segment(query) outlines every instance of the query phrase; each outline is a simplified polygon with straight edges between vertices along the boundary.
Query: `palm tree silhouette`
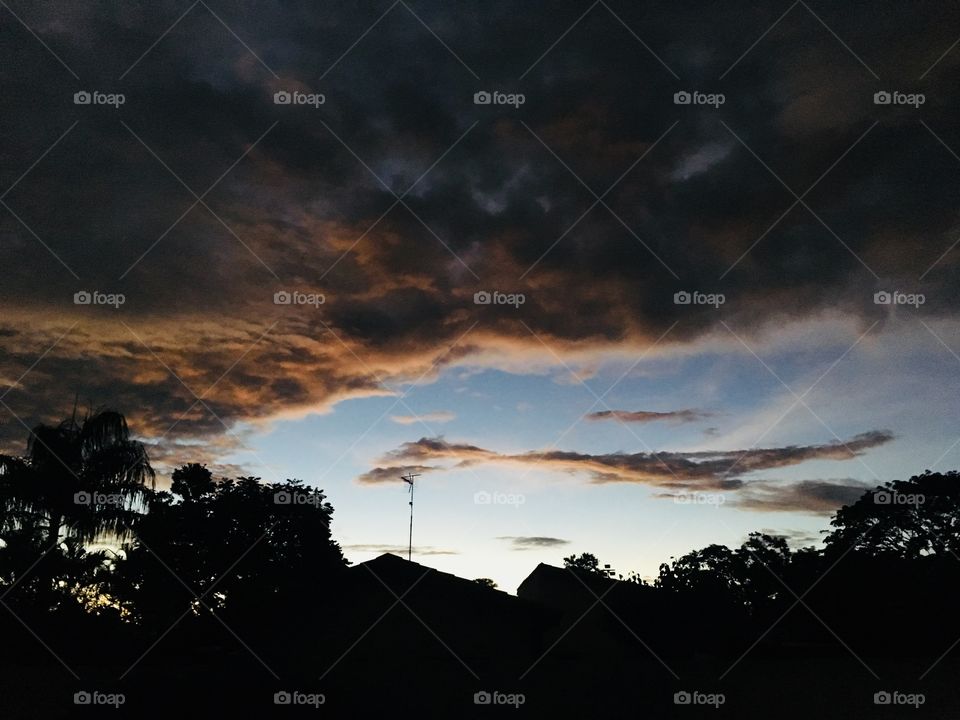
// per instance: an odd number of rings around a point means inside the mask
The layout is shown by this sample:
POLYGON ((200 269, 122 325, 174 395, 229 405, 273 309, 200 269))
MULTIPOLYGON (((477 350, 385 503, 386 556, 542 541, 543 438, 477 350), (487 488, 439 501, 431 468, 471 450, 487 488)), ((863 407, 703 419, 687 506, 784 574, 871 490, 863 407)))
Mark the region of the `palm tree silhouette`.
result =
POLYGON ((148 488, 152 489, 155 476, 143 443, 131 439, 125 417, 116 411, 102 410, 87 415, 79 422, 75 410, 72 417, 56 425, 40 424, 31 431, 25 457, 0 455, 0 531, 35 529, 40 532, 48 549, 66 539, 87 542, 108 538, 122 540, 130 536, 135 521, 142 512, 148 488))

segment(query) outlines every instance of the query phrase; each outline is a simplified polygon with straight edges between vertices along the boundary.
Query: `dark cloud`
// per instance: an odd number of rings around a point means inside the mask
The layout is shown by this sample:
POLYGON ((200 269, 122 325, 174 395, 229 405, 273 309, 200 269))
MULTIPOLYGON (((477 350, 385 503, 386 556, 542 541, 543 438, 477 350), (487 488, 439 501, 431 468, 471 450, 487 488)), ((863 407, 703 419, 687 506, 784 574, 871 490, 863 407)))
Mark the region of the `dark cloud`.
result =
POLYGON ((669 421, 677 423, 689 423, 713 417, 715 413, 691 409, 661 412, 655 411, 643 411, 607 410, 590 413, 584 417, 589 420, 600 420, 615 419, 623 422, 640 423, 646 423, 660 421, 669 421))
POLYGON ((456 415, 449 411, 433 411, 420 414, 398 415, 392 415, 390 419, 394 422, 403 425, 421 424, 430 423, 444 423, 449 422, 455 419, 456 415))
MULTIPOLYGON (((407 555, 408 546, 403 546, 376 544, 348 544, 343 546, 344 551, 367 552, 379 554, 384 554, 388 553, 403 556, 407 555)), ((451 555, 459 555, 459 551, 448 549, 437 548, 433 546, 413 546, 413 553, 420 556, 451 555)))
POLYGON ((762 528, 759 532, 770 536, 781 537, 785 539, 791 547, 798 548, 813 546, 818 545, 823 539, 823 534, 804 530, 790 529, 780 529, 762 528))
MULTIPOLYGON (((960 251, 945 253, 956 238, 956 161, 943 146, 960 147, 954 124, 960 52, 947 53, 929 74, 924 73, 951 44, 960 9, 953 5, 882 3, 816 7, 829 32, 801 3, 764 36, 784 8, 679 2, 660 6, 612 1, 594 6, 568 35, 584 8, 533 1, 517 14, 515 3, 398 4, 351 50, 351 46, 387 8, 366 4, 318 4, 304 0, 235 3, 212 11, 198 4, 166 35, 185 8, 171 0, 142 8, 104 2, 10 4, 69 69, 10 15, 0 52, 2 162, 0 166, 0 265, 6 270, 0 292, 0 377, 11 384, 46 351, 47 355, 6 400, 27 425, 53 417, 77 395, 124 409, 142 434, 195 440, 220 435, 238 423, 324 410, 345 398, 390 392, 381 385, 472 361, 514 367, 546 342, 560 355, 644 350, 676 322, 662 351, 702 340, 723 320, 745 336, 831 311, 866 324, 891 312, 871 302, 876 289, 922 290, 928 297, 918 314, 956 317, 960 287, 954 282, 960 251), (873 92, 887 87, 926 93, 922 126, 914 109, 873 105, 873 92), (523 92, 527 100, 520 109, 472 104, 480 89, 523 92), (72 304, 78 290, 124 293, 127 302, 117 310, 72 304), (720 109, 674 105, 673 94, 682 89, 725 93, 720 109), (521 308, 473 304, 475 291, 525 292, 521 308), (72 103, 79 90, 125 93, 121 109, 72 103), (272 295, 283 290, 325 294, 322 306, 276 306, 272 295), (323 92, 321 107, 274 105, 275 91, 323 92), (676 305, 679 290, 724 293, 724 306, 676 305)), ((662 456, 681 477, 691 463, 709 469, 711 460, 662 456)), ((4 423, 0 443, 12 448, 23 441, 20 424, 4 423)), ((617 469, 624 460, 611 456, 599 464, 617 469)))
POLYGON ((842 506, 853 504, 866 492, 873 489, 876 485, 852 479, 808 480, 796 482, 754 481, 745 485, 733 501, 736 506, 744 509, 768 512, 803 512, 821 515, 831 515, 842 506))
POLYGON ((394 479, 409 466, 400 463, 415 463, 423 471, 436 471, 442 467, 425 465, 430 461, 453 461, 455 469, 483 463, 535 467, 545 470, 586 475, 593 483, 632 482, 674 489, 746 491, 748 498, 740 503, 758 509, 822 509, 833 503, 832 510, 849 498, 853 488, 814 481, 799 483, 787 489, 759 481, 746 481, 742 478, 750 473, 792 466, 815 460, 849 460, 892 441, 894 436, 890 432, 877 430, 859 434, 845 441, 840 440, 814 445, 719 451, 592 454, 557 450, 507 454, 465 443, 449 442, 442 438, 427 438, 405 443, 385 456, 382 461, 394 463, 391 467, 379 467, 357 478, 361 483, 375 483, 394 479))
POLYGON ((558 547, 569 544, 571 541, 558 538, 534 536, 501 536, 496 539, 511 542, 512 550, 519 551, 541 548, 547 548, 558 547))
POLYGON ((366 484, 374 484, 388 482, 398 481, 401 475, 407 474, 411 472, 421 474, 425 474, 438 469, 434 466, 416 465, 406 465, 408 466, 398 467, 391 466, 385 467, 376 467, 358 477, 356 481, 366 484))

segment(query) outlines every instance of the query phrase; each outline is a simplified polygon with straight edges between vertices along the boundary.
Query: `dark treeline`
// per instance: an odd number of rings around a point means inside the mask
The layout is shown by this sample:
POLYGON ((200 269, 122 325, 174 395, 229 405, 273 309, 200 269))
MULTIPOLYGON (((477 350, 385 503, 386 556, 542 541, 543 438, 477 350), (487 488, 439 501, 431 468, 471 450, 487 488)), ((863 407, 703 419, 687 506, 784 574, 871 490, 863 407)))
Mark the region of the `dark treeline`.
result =
POLYGON ((517 600, 496 591, 489 582, 457 584, 457 579, 435 572, 414 591, 422 576, 406 574, 410 564, 350 567, 330 532, 333 509, 322 492, 293 480, 270 484, 257 478, 215 479, 205 467, 191 463, 174 471, 170 491, 158 491, 144 446, 132 439, 122 414, 104 411, 33 430, 24 456, 0 456, 0 700, 4 717, 72 717, 72 693, 93 690, 124 692, 126 705, 141 717, 185 706, 238 711, 272 703, 274 693, 285 688, 321 691, 353 708, 384 698, 403 703, 428 696, 471 715, 470 694, 487 682, 528 694, 527 714, 573 708, 584 696, 593 710, 631 707, 611 687, 644 687, 659 718, 675 712, 661 687, 680 689, 690 677, 735 696, 758 681, 796 683, 796 669, 807 665, 859 675, 853 707, 861 707, 879 663, 899 679, 916 678, 960 637, 956 600, 960 586, 960 484, 957 472, 923 474, 878 488, 835 514, 822 548, 791 549, 784 538, 754 533, 738 548, 711 545, 663 564, 655 581, 612 580, 590 553, 564 559, 572 591, 544 576, 542 606, 533 581, 517 600), (573 596, 583 586, 583 614, 573 596), (394 608, 401 616, 383 621, 394 608))

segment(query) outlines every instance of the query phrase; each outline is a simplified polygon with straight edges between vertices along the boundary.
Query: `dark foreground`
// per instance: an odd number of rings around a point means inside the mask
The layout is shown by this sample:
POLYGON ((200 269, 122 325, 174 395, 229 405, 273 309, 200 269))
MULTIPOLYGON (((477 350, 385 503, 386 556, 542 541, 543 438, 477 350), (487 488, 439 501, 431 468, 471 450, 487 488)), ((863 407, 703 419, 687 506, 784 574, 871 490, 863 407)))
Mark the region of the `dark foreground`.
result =
POLYGON ((724 606, 695 607, 687 600, 644 587, 540 565, 514 597, 389 555, 346 570, 338 598, 258 619, 187 614, 160 638, 84 619, 23 617, 24 626, 7 611, 3 624, 2 718, 225 716, 248 717, 468 717, 833 718, 956 717, 960 712, 959 665, 952 653, 936 662, 955 640, 939 608, 924 616, 813 614, 822 595, 813 592, 784 616, 746 621, 724 606), (44 637, 35 637, 28 628, 43 628, 44 637))

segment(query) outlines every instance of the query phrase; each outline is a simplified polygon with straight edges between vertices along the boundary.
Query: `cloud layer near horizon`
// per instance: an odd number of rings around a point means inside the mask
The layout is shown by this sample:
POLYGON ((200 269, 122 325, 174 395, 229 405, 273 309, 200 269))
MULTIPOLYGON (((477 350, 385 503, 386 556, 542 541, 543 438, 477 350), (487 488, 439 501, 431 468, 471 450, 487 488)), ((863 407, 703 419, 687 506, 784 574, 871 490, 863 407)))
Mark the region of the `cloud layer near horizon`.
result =
POLYGON ((627 482, 653 486, 664 490, 662 497, 691 492, 729 493, 733 503, 742 508, 763 511, 803 511, 819 514, 828 513, 859 497, 869 486, 853 481, 838 482, 813 480, 794 483, 778 483, 767 480, 752 480, 745 477, 752 473, 789 467, 816 460, 851 460, 894 439, 889 431, 874 430, 843 440, 814 445, 719 451, 591 454, 556 450, 506 454, 466 443, 449 442, 442 438, 427 438, 405 443, 380 459, 390 465, 375 467, 356 479, 361 484, 392 482, 409 469, 422 474, 487 464, 505 465, 581 475, 593 483, 627 482))
POLYGON ((691 409, 672 411, 645 411, 605 410, 590 413, 584 417, 589 420, 617 420, 630 423, 645 423, 661 421, 667 421, 677 423, 689 423, 713 417, 714 413, 706 411, 691 409))

